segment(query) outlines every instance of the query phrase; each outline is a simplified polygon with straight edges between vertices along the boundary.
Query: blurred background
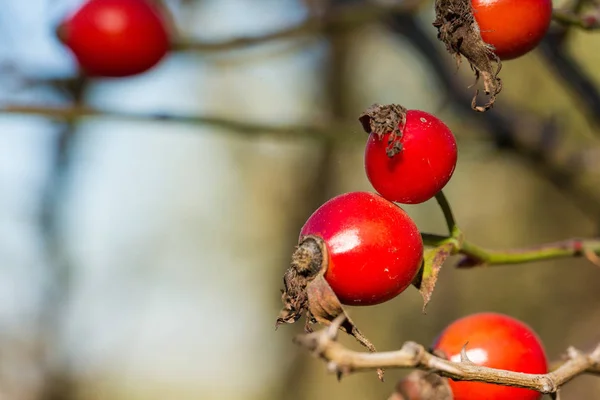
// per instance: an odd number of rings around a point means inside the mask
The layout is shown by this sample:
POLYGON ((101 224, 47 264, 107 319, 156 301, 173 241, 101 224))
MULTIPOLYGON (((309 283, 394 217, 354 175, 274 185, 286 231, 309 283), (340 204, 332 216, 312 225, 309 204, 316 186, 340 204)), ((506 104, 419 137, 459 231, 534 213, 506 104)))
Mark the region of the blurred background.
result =
MULTIPOLYGON (((308 399, 386 399, 403 371, 388 371, 383 384, 371 373, 356 374, 337 382, 322 363, 290 342, 302 329, 301 323, 274 330, 283 276, 304 220, 324 201, 343 192, 371 189, 362 168, 365 136, 356 117, 372 103, 396 103, 437 114, 451 127, 459 142, 459 164, 446 192, 465 235, 481 246, 498 249, 599 234, 600 224, 600 34, 555 26, 538 50, 502 66, 503 89, 493 110, 481 115, 470 110, 473 76, 467 64, 458 69, 435 35, 432 1, 165 0, 183 44, 146 74, 124 79, 83 79, 72 56, 55 38, 54 29, 62 18, 81 4, 80 0, 2 0, 0 19, 0 392, 1 400, 308 399), (95 109, 98 115, 68 113, 79 105, 95 109)), ((446 324, 473 311, 505 312, 530 324, 543 339, 550 359, 559 359, 569 345, 587 350, 600 340, 600 270, 581 258, 535 263, 457 271, 447 262, 425 316, 421 311, 421 297, 414 287, 387 304, 348 310, 362 331, 382 350, 398 349, 406 339, 428 345, 446 324)), ((404 207, 424 232, 446 233, 442 215, 433 200, 421 205, 404 207)), ((600 379, 582 376, 563 388, 564 399, 595 398, 600 395, 600 379)))

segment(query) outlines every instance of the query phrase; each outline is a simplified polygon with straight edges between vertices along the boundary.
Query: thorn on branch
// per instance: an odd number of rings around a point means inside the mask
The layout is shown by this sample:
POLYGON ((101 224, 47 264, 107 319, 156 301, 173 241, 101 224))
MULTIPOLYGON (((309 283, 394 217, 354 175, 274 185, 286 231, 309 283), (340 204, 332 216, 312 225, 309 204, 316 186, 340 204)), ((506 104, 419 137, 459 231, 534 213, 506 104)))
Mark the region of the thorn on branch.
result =
POLYGON ((468 357, 466 349, 467 349, 468 342, 466 342, 463 346, 460 352, 460 356, 461 360, 462 363, 473 364, 474 364, 468 357))

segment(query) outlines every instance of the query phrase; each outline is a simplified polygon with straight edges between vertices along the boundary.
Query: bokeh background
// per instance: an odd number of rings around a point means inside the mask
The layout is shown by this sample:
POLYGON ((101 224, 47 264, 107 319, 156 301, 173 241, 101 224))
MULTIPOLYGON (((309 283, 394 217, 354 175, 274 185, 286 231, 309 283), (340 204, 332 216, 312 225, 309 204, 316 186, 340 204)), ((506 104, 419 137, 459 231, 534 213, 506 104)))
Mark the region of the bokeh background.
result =
MULTIPOLYGON (((72 56, 52 34, 59 21, 80 4, 79 0, 2 0, 0 22, 0 398, 9 400, 308 399, 386 399, 403 371, 389 371, 383 384, 371 373, 355 374, 338 383, 321 362, 290 342, 303 324, 273 328, 280 305, 281 280, 303 222, 323 201, 343 192, 371 189, 363 171, 363 148, 366 138, 356 118, 371 103, 396 103, 438 114, 459 138, 459 165, 446 191, 465 235, 478 244, 495 249, 529 245, 569 238, 597 236, 600 225, 600 34, 554 27, 538 51, 503 65, 504 89, 494 110, 481 115, 470 110, 473 77, 466 63, 459 69, 434 36, 432 2, 370 1, 230 0, 176 0, 164 2, 185 45, 147 73, 128 79, 81 79, 72 56), (291 27, 301 27, 279 40, 229 44, 234 38, 260 36, 291 27), (101 115, 62 119, 57 111, 79 106, 96 108, 101 115)), ((550 359, 558 359, 570 344, 586 350, 600 340, 600 269, 581 259, 564 260, 458 271, 446 264, 426 315, 421 313, 421 295, 413 287, 394 300, 380 306, 349 309, 353 318, 381 351, 399 348, 406 339, 428 344, 451 320, 479 310, 503 312, 526 321, 542 336, 550 359)), ((444 233, 445 224, 434 200, 405 208, 423 231, 444 233)), ((591 399, 600 395, 600 379, 582 376, 564 388, 563 399, 591 399)))

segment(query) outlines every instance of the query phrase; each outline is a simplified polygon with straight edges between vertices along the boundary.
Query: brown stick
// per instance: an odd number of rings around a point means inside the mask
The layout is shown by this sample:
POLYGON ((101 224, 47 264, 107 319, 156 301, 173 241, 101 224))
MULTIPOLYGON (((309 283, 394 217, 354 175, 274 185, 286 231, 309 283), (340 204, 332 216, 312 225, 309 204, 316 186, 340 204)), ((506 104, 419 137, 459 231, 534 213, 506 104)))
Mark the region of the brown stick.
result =
POLYGON ((600 370, 600 344, 588 355, 571 347, 567 351, 568 360, 552 372, 545 374, 528 374, 480 366, 470 362, 463 350, 461 362, 452 362, 436 356, 426 350, 424 346, 414 342, 405 342, 401 349, 397 351, 370 353, 353 351, 335 341, 339 325, 343 322, 343 316, 337 318, 328 328, 308 334, 299 335, 293 340, 327 362, 328 370, 341 376, 349 373, 382 368, 413 368, 433 372, 441 376, 457 380, 482 382, 529 389, 546 394, 557 393, 560 387, 577 376, 586 373, 597 374, 600 370))

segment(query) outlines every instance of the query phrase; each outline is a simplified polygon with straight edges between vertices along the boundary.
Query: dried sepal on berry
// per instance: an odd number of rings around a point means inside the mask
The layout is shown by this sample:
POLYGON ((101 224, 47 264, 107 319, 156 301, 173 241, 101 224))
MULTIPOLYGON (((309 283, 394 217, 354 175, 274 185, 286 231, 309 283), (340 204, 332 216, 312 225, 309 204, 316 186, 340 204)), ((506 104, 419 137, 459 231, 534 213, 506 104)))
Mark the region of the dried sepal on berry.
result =
MULTIPOLYGON (((276 322, 276 327, 284 323, 293 324, 305 314, 306 318, 305 330, 307 333, 312 332, 311 324, 319 323, 328 327, 339 315, 344 315, 345 319, 338 329, 352 336, 362 345, 372 352, 376 352, 376 348, 372 343, 357 327, 344 309, 341 303, 325 279, 324 275, 327 270, 328 262, 328 254, 326 245, 321 238, 313 236, 304 236, 300 240, 296 250, 293 255, 291 264, 284 276, 284 290, 282 290, 282 301, 284 306, 280 312, 276 322)), ((377 369, 379 378, 383 379, 383 370, 377 369)))
POLYGON ((390 133, 386 149, 386 154, 391 158, 402 151, 402 147, 401 140, 403 133, 404 126, 406 122, 406 115, 407 109, 401 105, 395 104, 386 105, 374 104, 359 116, 359 120, 362 125, 367 134, 375 133, 380 141, 385 134, 390 133))
POLYGON ((477 98, 479 91, 477 89, 472 101, 472 109, 479 112, 484 112, 493 107, 496 97, 502 91, 502 81, 498 76, 502 66, 501 62, 494 52, 494 47, 484 42, 481 36, 479 27, 473 15, 471 4, 471 0, 435 0, 435 7, 436 18, 432 25, 438 29, 438 39, 445 43, 448 52, 455 57, 458 65, 461 61, 461 56, 466 58, 475 74, 475 85, 482 76, 484 84, 484 91, 489 97, 488 102, 481 106, 477 105, 477 98))

